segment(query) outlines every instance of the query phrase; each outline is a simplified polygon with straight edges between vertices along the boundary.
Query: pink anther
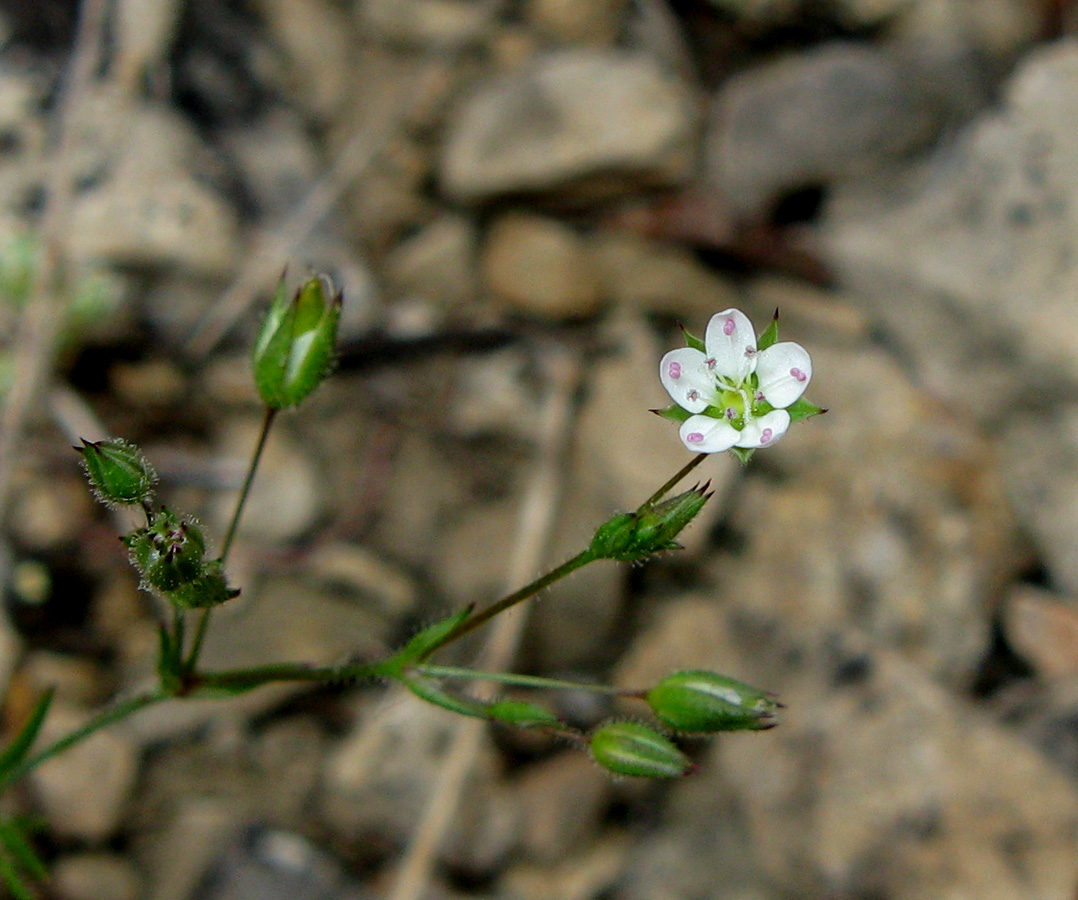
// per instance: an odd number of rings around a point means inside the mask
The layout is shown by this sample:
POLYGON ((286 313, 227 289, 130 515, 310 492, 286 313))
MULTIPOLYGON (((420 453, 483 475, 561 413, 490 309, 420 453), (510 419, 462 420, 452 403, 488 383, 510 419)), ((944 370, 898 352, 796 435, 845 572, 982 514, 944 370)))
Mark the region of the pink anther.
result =
POLYGON ((790 375, 795 378, 799 382, 805 382, 807 379, 807 374, 798 368, 795 367, 790 370, 790 375))
POLYGON ((723 327, 724 334, 728 336, 732 334, 736 328, 736 324, 733 318, 731 316, 725 320, 723 327))
POLYGON ((698 432, 694 432, 686 435, 686 441, 689 443, 696 444, 701 443, 704 439, 704 435, 698 432))
POLYGON ((773 432, 771 428, 764 428, 761 433, 761 444, 766 444, 770 442, 773 436, 773 432))
POLYGON ((682 373, 682 369, 680 363, 675 361, 669 363, 668 372, 671 379, 679 379, 682 373))

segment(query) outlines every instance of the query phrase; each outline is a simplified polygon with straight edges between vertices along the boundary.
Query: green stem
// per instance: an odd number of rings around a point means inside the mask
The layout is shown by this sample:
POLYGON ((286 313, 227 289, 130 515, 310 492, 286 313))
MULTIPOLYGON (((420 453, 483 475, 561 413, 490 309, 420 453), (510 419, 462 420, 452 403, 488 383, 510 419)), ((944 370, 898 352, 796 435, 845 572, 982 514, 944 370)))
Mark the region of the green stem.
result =
POLYGON ((642 504, 638 511, 643 509, 660 500, 679 482, 695 468, 707 458, 708 454, 700 453, 695 456, 642 504))
POLYGON ((611 686, 578 682, 512 673, 479 671, 455 666, 433 665, 423 665, 415 666, 415 671, 423 675, 435 678, 451 678, 486 681, 514 686, 553 690, 580 690, 617 696, 626 695, 637 695, 637 691, 628 691, 611 686))
POLYGON ((385 660, 378 662, 349 663, 337 666, 314 666, 302 663, 285 663, 271 664, 244 669, 191 673, 187 683, 187 693, 195 695, 208 692, 221 691, 236 693, 256 688, 274 682, 299 682, 336 683, 366 679, 395 676, 398 668, 385 660))
POLYGON ((153 692, 138 695, 118 702, 107 708, 83 725, 24 761, 9 772, 1 784, 1 788, 18 780, 46 761, 80 743, 102 729, 112 725, 149 706, 171 698, 170 694, 158 690, 153 692))
POLYGON ((263 421, 261 430, 235 510, 223 543, 220 558, 222 564, 226 561, 232 544, 262 455, 267 441, 270 429, 275 419, 277 412, 275 408, 267 407, 263 421))
POLYGON ((530 598, 557 581, 596 559, 591 550, 586 549, 527 585, 509 594, 468 618, 429 647, 420 658, 419 663, 428 658, 437 650, 469 633, 506 610, 530 598))
MULTIPOLYGON (((222 545, 220 560, 223 565, 232 546, 245 505, 273 423, 278 410, 267 406, 260 432, 236 506, 222 545)), ((207 631, 213 607, 207 607, 201 612, 191 650, 183 666, 188 673, 193 672, 197 663, 207 631)))

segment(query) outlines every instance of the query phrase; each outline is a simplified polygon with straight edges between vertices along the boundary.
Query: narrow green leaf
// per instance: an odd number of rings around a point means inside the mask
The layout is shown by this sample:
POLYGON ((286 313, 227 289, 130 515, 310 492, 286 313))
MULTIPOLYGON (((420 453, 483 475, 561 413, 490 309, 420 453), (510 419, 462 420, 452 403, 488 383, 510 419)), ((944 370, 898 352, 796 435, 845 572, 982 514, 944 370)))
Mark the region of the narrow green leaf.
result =
POLYGON ((4 779, 12 770, 22 762, 37 737, 53 698, 54 691, 50 688, 39 699, 23 729, 0 755, 0 780, 4 779))
POLYGON ((15 862, 30 874, 35 880, 43 881, 48 879, 48 871, 32 846, 23 833, 21 824, 14 820, 0 820, 0 840, 14 858, 15 862))
POLYGON ((27 886, 23 878, 12 861, 6 853, 0 851, 0 878, 8 888, 15 900, 35 900, 34 895, 27 886))

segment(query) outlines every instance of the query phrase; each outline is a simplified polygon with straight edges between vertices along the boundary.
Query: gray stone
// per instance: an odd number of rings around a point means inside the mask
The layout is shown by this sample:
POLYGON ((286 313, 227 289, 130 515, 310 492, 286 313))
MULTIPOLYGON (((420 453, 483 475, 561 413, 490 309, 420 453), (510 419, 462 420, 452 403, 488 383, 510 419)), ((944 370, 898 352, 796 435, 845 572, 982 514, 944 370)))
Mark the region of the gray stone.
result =
POLYGON ((481 267, 486 288, 498 302, 510 311, 545 318, 565 318, 584 317, 594 312, 600 298, 599 280, 584 241, 573 229, 553 218, 517 213, 498 218, 491 226, 487 234, 481 260, 481 267))
POLYGON ((476 44, 490 33, 496 17, 504 7, 504 0, 363 0, 358 5, 359 21, 365 32, 388 42, 439 50, 453 50, 476 44))
POLYGON ((441 186, 455 199, 473 203, 506 194, 548 192, 574 184, 578 190, 682 181, 688 173, 693 157, 695 114, 688 89, 645 56, 609 51, 564 50, 543 55, 522 69, 481 85, 461 106, 451 120, 441 159, 441 186))
POLYGON ((846 285, 860 293, 911 361, 923 383, 957 409, 970 408, 996 430, 1002 415, 1058 391, 1073 391, 1078 382, 1078 319, 1072 311, 1078 284, 1078 224, 1078 42, 1064 41, 1032 53, 1010 81, 1002 110, 985 116, 927 162, 888 173, 886 183, 871 182, 837 191, 827 210, 821 250, 846 285))
POLYGON ((142 895, 142 879, 129 860, 117 855, 105 853, 78 853, 60 857, 51 867, 51 882, 60 896, 67 900, 138 900, 142 895))
MULTIPOLYGON (((113 836, 120 824, 138 775, 139 753, 137 746, 122 730, 114 729, 100 731, 80 744, 44 763, 31 774, 30 778, 51 827, 57 834, 89 842, 101 842, 113 836)), ((85 723, 90 716, 84 709, 57 701, 52 706, 42 728, 40 741, 51 743, 85 723)))
POLYGON ((478 281, 476 270, 478 239, 475 225, 463 217, 451 214, 443 214, 415 234, 395 245, 384 262, 387 286, 394 294, 420 297, 444 307, 455 307, 475 300, 478 281))
POLYGON ((624 21, 627 4, 625 0, 529 0, 526 9, 529 20, 543 32, 562 41, 603 46, 614 42, 624 21))
POLYGON ((708 178, 739 214, 760 216, 784 192, 819 185, 877 169, 932 139, 941 123, 934 104, 897 57, 868 46, 834 42, 754 68, 733 77, 722 86, 714 102, 707 137, 708 178))
POLYGON ((1047 680, 1078 676, 1078 602, 1028 585, 1016 585, 1005 599, 1002 611, 1002 623, 1008 643, 1040 676, 1047 680))

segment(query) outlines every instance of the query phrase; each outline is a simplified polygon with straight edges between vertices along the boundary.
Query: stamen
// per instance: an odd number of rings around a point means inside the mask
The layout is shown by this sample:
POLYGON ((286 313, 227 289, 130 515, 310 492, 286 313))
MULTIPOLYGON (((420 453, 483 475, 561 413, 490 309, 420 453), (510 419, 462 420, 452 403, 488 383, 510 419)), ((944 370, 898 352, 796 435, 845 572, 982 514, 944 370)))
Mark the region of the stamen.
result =
POLYGON ((669 364, 668 371, 669 377, 675 380, 681 378, 682 370, 680 363, 674 361, 669 364))
POLYGON ((764 428, 761 433, 761 444, 766 444, 770 442, 773 436, 773 432, 771 428, 764 428))
POLYGON ((726 418, 732 420, 737 416, 736 410, 732 407, 728 407, 725 412, 726 418))
POLYGON ((686 395, 687 399, 694 401, 699 399, 699 392, 695 389, 691 389, 686 395))
POLYGON ((723 330, 724 334, 728 336, 732 334, 736 330, 736 325, 735 321, 731 316, 724 321, 723 330))
POLYGON ((686 441, 689 443, 696 444, 701 443, 704 439, 704 434, 697 432, 693 432, 686 435, 686 441))
POLYGON ((717 364, 715 358, 709 358, 705 360, 705 363, 710 370, 714 370, 717 364))
POLYGON ((751 357, 756 354, 757 351, 756 348, 751 347, 747 347, 744 352, 745 357, 751 357))
POLYGON ((795 367, 790 370, 790 375, 795 378, 798 382, 805 382, 807 379, 807 374, 798 368, 795 367))

